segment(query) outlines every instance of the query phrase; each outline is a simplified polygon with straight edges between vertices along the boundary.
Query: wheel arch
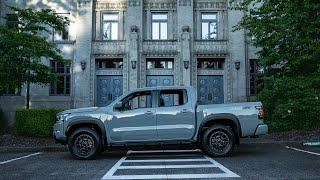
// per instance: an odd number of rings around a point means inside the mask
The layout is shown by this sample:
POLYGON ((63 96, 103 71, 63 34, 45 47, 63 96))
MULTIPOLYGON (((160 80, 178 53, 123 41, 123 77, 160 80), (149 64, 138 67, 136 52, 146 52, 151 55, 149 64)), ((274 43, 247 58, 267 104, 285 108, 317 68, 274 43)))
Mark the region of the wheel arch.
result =
POLYGON ((100 120, 86 119, 80 119, 82 120, 77 120, 72 122, 68 124, 65 134, 67 138, 67 142, 72 132, 73 132, 77 129, 84 127, 88 127, 93 129, 97 131, 97 132, 100 136, 102 140, 102 146, 103 150, 104 150, 107 144, 107 138, 105 129, 104 125, 100 120))
POLYGON ((226 114, 222 113, 224 114, 216 114, 207 116, 202 122, 199 127, 198 140, 200 142, 203 134, 206 129, 214 125, 222 125, 229 126, 233 132, 235 136, 237 145, 240 144, 241 130, 240 122, 236 116, 232 114, 226 114))

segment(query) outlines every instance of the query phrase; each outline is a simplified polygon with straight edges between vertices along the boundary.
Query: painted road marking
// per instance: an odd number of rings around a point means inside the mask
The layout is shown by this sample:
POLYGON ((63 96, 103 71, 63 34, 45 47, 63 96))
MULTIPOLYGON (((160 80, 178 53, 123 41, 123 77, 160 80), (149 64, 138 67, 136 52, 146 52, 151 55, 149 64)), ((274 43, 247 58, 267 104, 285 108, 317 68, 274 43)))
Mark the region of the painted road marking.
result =
POLYGON ((102 178, 102 180, 111 179, 182 179, 217 178, 240 177, 216 161, 211 158, 207 156, 202 154, 200 150, 177 150, 135 151, 128 151, 127 154, 118 161, 102 178), (172 169, 177 173, 176 171, 183 171, 183 168, 187 170, 191 169, 197 173, 191 174, 187 174, 183 173, 177 174, 169 174, 165 172, 160 173, 156 172, 154 174, 146 175, 141 172, 144 170, 148 171, 148 172, 165 170, 170 171, 172 169), (204 168, 210 169, 214 170, 218 168, 220 172, 214 173, 202 173, 198 171, 203 171, 204 168), (156 163, 182 163, 191 163, 187 165, 183 164, 184 165, 166 165, 160 165, 156 163), (127 174, 119 175, 118 171, 131 171, 127 174), (204 164, 191 164, 193 162, 199 162, 204 164), (131 163, 137 164, 139 165, 127 165, 131 163), (190 154, 195 152, 198 157, 194 158, 196 154, 190 154), (176 155, 168 154, 170 153, 177 153, 176 155), (182 153, 189 153, 189 154, 185 155, 182 153), (166 159, 158 159, 164 157, 166 159), (193 156, 188 157, 188 155, 193 155, 193 156), (155 155, 151 153, 158 153, 155 155), (148 165, 142 163, 144 163, 150 164, 148 165))
POLYGON ((0 161, 0 165, 4 164, 18 160, 26 158, 37 155, 42 154, 42 152, 37 152, 39 153, 36 153, 25 156, 13 159, 1 162, 0 161))
POLYGON ((291 149, 298 151, 306 153, 320 156, 320 154, 318 153, 313 152, 309 151, 307 151, 295 148, 287 146, 285 147, 291 149))

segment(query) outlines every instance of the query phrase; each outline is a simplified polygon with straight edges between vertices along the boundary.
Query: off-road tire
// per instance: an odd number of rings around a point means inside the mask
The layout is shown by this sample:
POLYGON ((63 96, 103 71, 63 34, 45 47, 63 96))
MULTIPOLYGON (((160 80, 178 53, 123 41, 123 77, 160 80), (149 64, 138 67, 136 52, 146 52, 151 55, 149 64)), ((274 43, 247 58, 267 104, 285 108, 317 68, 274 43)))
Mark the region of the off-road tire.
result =
POLYGON ((91 159, 101 152, 101 138, 97 131, 91 128, 85 127, 83 127, 73 131, 68 140, 68 148, 70 152, 75 158, 80 159, 91 159))
POLYGON ((235 136, 233 132, 229 127, 222 125, 216 125, 209 127, 203 134, 201 144, 201 148, 204 152, 210 156, 217 157, 222 157, 230 155, 230 154, 233 150, 235 146, 235 136))

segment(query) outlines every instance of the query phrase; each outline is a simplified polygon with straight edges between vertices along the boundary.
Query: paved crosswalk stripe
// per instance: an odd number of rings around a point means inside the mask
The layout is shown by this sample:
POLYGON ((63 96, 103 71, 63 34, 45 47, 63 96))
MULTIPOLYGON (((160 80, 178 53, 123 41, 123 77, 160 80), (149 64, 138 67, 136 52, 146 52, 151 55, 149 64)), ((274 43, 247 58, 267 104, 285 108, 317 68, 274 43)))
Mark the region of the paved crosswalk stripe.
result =
POLYGON ((155 155, 151 155, 151 153, 184 153, 188 152, 201 153, 201 150, 164 150, 142 151, 128 151, 127 154, 118 161, 102 178, 103 180, 110 179, 195 179, 204 178, 208 179, 215 178, 221 178, 240 177, 208 156, 202 154, 198 154, 203 158, 199 158, 191 159, 196 156, 190 156, 181 154, 177 154, 173 156, 164 155, 167 159, 138 159, 140 160, 126 158, 140 158, 142 157, 147 158, 151 156, 151 158, 155 158, 155 155), (198 169, 201 168, 217 168, 224 172, 222 173, 200 174, 199 173, 191 174, 162 174, 140 175, 134 175, 136 174, 128 175, 114 175, 117 170, 121 171, 128 170, 132 170, 169 169, 198 169), (205 164, 183 165, 152 165, 130 166, 126 166, 121 164, 130 163, 144 163, 146 162, 153 163, 160 162, 174 162, 210 162, 210 164, 205 164), (180 157, 182 156, 189 157, 189 159, 169 159, 167 158, 174 157, 180 157), (132 155, 137 154, 139 155, 132 155))

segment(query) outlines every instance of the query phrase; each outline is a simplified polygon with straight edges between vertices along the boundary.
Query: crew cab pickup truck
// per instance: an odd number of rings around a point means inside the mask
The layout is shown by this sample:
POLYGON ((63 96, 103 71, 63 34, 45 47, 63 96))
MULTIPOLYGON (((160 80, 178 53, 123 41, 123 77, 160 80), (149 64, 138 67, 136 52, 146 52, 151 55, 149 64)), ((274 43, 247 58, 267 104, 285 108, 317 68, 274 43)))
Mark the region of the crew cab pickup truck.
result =
POLYGON ((236 144, 239 145, 239 139, 245 137, 262 135, 267 133, 268 127, 263 121, 263 108, 261 102, 251 102, 227 104, 217 104, 199 105, 197 101, 196 91, 193 87, 185 86, 171 86, 169 87, 150 87, 137 89, 124 94, 109 105, 105 107, 97 107, 73 109, 64 111, 57 114, 53 132, 54 139, 63 145, 67 145, 70 152, 76 159, 90 159, 112 146, 124 146, 129 147, 143 145, 156 145, 179 144, 184 143, 197 145, 206 153, 211 156, 227 156, 232 152, 236 144))

